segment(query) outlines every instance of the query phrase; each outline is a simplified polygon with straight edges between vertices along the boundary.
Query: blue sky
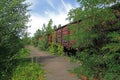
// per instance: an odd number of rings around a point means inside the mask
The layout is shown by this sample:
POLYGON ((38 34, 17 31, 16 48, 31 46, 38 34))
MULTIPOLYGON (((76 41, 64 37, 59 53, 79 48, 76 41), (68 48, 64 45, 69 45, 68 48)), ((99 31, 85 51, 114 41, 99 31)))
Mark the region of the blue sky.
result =
POLYGON ((30 15, 31 13, 30 22, 27 24, 31 26, 28 30, 29 34, 30 32, 32 37, 33 35, 37 29, 41 29, 43 24, 45 23, 46 25, 51 18, 53 20, 53 24, 56 25, 60 25, 58 24, 64 25, 68 23, 69 22, 65 20, 67 17, 67 13, 68 13, 70 9, 75 9, 73 8, 79 7, 79 3, 75 0, 27 0, 27 2, 32 3, 32 6, 29 7, 30 10, 31 8, 30 15))

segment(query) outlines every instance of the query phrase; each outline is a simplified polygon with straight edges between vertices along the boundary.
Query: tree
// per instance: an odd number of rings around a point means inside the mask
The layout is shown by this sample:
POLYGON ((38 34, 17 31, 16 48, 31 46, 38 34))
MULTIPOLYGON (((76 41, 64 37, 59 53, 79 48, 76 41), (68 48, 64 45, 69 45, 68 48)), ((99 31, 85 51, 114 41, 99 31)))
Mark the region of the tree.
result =
POLYGON ((120 58, 120 41, 119 43, 120 39, 119 40, 120 34, 119 32, 120 28, 120 1, 118 0, 78 0, 79 3, 80 1, 80 7, 76 9, 70 10, 70 12, 68 14, 68 20, 72 21, 83 20, 78 24, 72 24, 70 27, 71 30, 74 31, 74 34, 69 37, 73 39, 77 42, 74 46, 79 48, 80 52, 78 52, 77 56, 78 58, 83 64, 79 71, 82 72, 79 74, 83 74, 91 78, 91 76, 95 78, 109 80, 116 80, 120 78, 119 75, 120 74, 118 69, 120 58), (114 74, 116 75, 113 75, 114 74))
POLYGON ((1 74, 0 72, 0 79, 2 80, 6 80, 6 78, 10 79, 9 78, 5 76, 8 76, 8 71, 9 73, 11 68, 12 63, 11 62, 16 54, 20 49, 22 46, 20 37, 22 37, 24 33, 26 28, 27 28, 26 23, 28 20, 29 15, 27 14, 28 10, 27 8, 29 5, 24 2, 26 0, 1 0, 0 3, 0 65, 1 63, 0 68, 1 66, 0 70, 1 74))
POLYGON ((51 34, 52 34, 53 30, 53 22, 51 18, 46 26, 44 23, 41 31, 39 28, 34 35, 33 39, 34 41, 33 42, 35 46, 40 48, 42 50, 47 50, 49 44, 48 43, 48 35, 51 34))
POLYGON ((31 38, 29 37, 29 33, 27 31, 25 34, 24 32, 24 37, 22 39, 23 44, 26 46, 26 45, 30 45, 31 43, 31 38))
POLYGON ((33 38, 33 42, 34 46, 38 47, 36 46, 38 46, 38 42, 41 37, 42 39, 43 32, 43 30, 42 32, 39 28, 35 33, 33 38))
POLYGON ((52 19, 50 19, 47 25, 45 31, 46 29, 46 34, 50 34, 53 30, 53 23, 52 19))

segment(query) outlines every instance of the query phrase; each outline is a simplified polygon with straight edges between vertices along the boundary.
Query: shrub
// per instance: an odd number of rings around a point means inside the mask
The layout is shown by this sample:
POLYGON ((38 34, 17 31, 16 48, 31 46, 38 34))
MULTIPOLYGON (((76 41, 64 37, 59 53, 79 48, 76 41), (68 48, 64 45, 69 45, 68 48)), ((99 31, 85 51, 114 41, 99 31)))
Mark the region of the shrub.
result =
POLYGON ((63 56, 64 54, 64 50, 63 45, 62 47, 59 43, 57 49, 57 54, 63 56))
POLYGON ((14 65, 11 66, 13 66, 11 78, 10 80, 45 80, 44 74, 44 70, 42 69, 40 64, 36 63, 31 63, 31 62, 30 58, 28 58, 30 51, 30 50, 22 48, 15 57, 16 59, 13 61, 15 62, 14 65))
POLYGON ((56 55, 62 55, 60 56, 64 55, 64 53, 63 46, 62 46, 59 44, 52 42, 48 49, 49 52, 56 55))
POLYGON ((10 80, 45 80, 44 74, 44 70, 42 69, 38 63, 31 63, 27 61, 24 60, 24 62, 20 63, 16 68, 13 73, 12 79, 10 80))
MULTIPOLYGON (((94 4, 94 0, 89 1, 79 0, 81 4, 85 7, 84 10, 81 7, 73 10, 68 14, 71 16, 67 17, 72 19, 70 20, 76 20, 80 19, 83 21, 79 22, 81 23, 76 25, 72 24, 70 27, 70 30, 74 31, 74 33, 71 37, 77 44, 73 46, 78 47, 79 47, 80 51, 80 52, 77 53, 77 58, 81 61, 82 65, 83 66, 81 66, 75 70, 78 74, 79 75, 84 75, 88 77, 88 79, 95 78, 97 78, 97 80, 118 80, 120 79, 119 74, 120 76, 120 68, 119 70, 120 62, 120 3, 116 1, 115 5, 114 5, 110 7, 106 6, 102 7, 97 7, 96 5, 102 4, 98 1, 97 0, 94 4), (93 15, 94 14, 96 15, 93 15)), ((106 5, 107 1, 111 3, 108 3, 109 5, 114 2, 110 2, 112 0, 106 0, 101 3, 106 5)))
POLYGON ((48 47, 47 39, 43 39, 45 40, 39 40, 37 46, 40 50, 42 50, 46 51, 46 50, 48 47))
POLYGON ((19 59, 20 58, 25 58, 29 56, 30 54, 29 55, 30 51, 29 49, 22 48, 15 56, 15 58, 19 59))
POLYGON ((92 48, 94 49, 89 48, 91 49, 85 49, 84 51, 80 52, 77 53, 77 59, 79 59, 81 61, 82 65, 83 66, 79 66, 81 67, 75 69, 74 71, 79 75, 84 75, 88 77, 89 79, 92 78, 96 78, 100 80, 119 80, 120 78, 120 69, 119 71, 120 67, 120 53, 119 51, 120 47, 119 49, 117 48, 113 49, 115 48, 109 49, 110 48, 115 46, 113 45, 109 46, 110 47, 106 46, 105 46, 98 52, 96 49, 92 48))

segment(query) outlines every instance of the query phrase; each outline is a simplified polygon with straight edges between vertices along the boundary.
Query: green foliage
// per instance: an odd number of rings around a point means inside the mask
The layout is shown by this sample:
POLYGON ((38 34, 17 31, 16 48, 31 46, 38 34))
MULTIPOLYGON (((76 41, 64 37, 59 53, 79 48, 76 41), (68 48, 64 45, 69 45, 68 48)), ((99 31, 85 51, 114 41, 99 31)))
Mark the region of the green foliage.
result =
POLYGON ((47 50, 49 44, 48 41, 48 34, 52 34, 53 30, 53 25, 52 27, 53 22, 51 18, 46 26, 44 23, 41 31, 39 28, 34 35, 33 39, 32 40, 33 45, 37 47, 42 50, 47 50))
POLYGON ((34 37, 32 39, 32 43, 36 48, 38 45, 39 38, 43 37, 41 36, 44 35, 44 31, 40 30, 39 28, 34 35, 34 37))
POLYGON ((119 70, 120 66, 119 68, 120 65, 119 65, 114 66, 113 64, 113 67, 109 68, 107 72, 104 74, 106 74, 104 78, 104 80, 119 80, 120 79, 119 72, 114 70, 119 70), (113 74, 113 72, 114 72, 114 73, 113 74))
POLYGON ((59 44, 52 42, 48 49, 48 51, 52 54, 56 55, 60 55, 63 56, 64 55, 64 51, 63 46, 62 46, 59 44))
POLYGON ((49 52, 53 54, 56 54, 57 52, 57 47, 56 43, 52 42, 48 49, 49 52))
POLYGON ((44 36, 44 39, 39 40, 37 45, 39 46, 37 46, 40 50, 44 50, 45 51, 48 47, 48 43, 47 36, 44 36))
POLYGON ((98 55, 98 54, 95 50, 91 48, 91 50, 87 49, 83 51, 80 53, 78 51, 77 56, 80 61, 82 65, 82 66, 76 69, 75 70, 76 73, 78 73, 78 75, 84 75, 88 77, 89 78, 99 78, 97 79, 103 78, 100 76, 103 76, 103 72, 107 70, 106 69, 104 63, 104 62, 101 55, 98 55))
POLYGON ((24 45, 30 45, 31 43, 31 38, 30 38, 28 33, 25 33, 23 38, 22 39, 24 45))
POLYGON ((95 33, 81 27, 80 29, 80 24, 71 24, 73 25, 69 25, 71 26, 69 27, 72 32, 73 30, 74 34, 68 36, 70 37, 67 37, 71 40, 74 40, 76 42, 78 42, 72 46, 74 47, 86 47, 94 45, 93 44, 93 42, 91 42, 95 39, 93 38, 98 38, 98 35, 100 34, 95 33))
POLYGON ((118 32, 112 32, 108 34, 108 37, 111 38, 112 41, 115 41, 120 42, 120 33, 118 32))
POLYGON ((71 56, 69 57, 70 61, 70 62, 75 63, 81 64, 80 60, 77 59, 76 56, 71 56))
POLYGON ((12 79, 10 80, 45 80, 44 74, 44 70, 42 69, 38 63, 31 63, 26 61, 24 62, 23 62, 17 66, 13 73, 12 79))
POLYGON ((29 55, 30 51, 31 50, 22 48, 16 55, 15 58, 17 59, 21 58, 25 58, 29 56, 30 54, 29 55))
POLYGON ((88 77, 89 78, 95 78, 103 80, 118 80, 119 78, 119 73, 120 75, 119 70, 120 66, 119 64, 120 62, 119 57, 120 59, 120 54, 118 53, 113 53, 115 54, 110 53, 106 53, 102 55, 95 51, 94 52, 92 48, 92 50, 87 49, 89 50, 82 51, 80 54, 78 51, 77 56, 78 58, 76 59, 79 59, 81 61, 82 65, 83 66, 79 66, 81 67, 75 69, 74 72, 75 72, 79 75, 84 75, 88 77), (114 72, 114 76, 113 74, 114 72))
POLYGON ((79 59, 83 65, 76 69, 75 68, 75 72, 79 74, 77 75, 84 75, 88 77, 88 79, 91 79, 96 78, 100 80, 119 80, 120 70, 119 71, 120 57, 120 31, 119 33, 120 27, 120 4, 118 0, 95 0, 91 0, 87 1, 83 0, 77 0, 79 1, 81 5, 80 8, 75 9, 71 10, 68 14, 68 20, 72 21, 83 20, 78 24, 74 24, 70 25, 70 30, 74 32, 74 34, 70 35, 69 34, 69 38, 73 40, 74 39, 77 43, 72 47, 78 47, 80 50, 81 51, 77 53, 77 59, 79 59), (110 5, 115 4, 112 6, 110 5))
POLYGON ((11 74, 12 64, 13 66, 13 61, 14 57, 17 53, 23 46, 23 43, 20 37, 23 37, 23 33, 24 34, 27 27, 26 24, 28 20, 29 16, 27 13, 28 11, 28 9, 27 9, 29 5, 23 1, 26 1, 24 0, 1 0, 0 3, 0 80, 9 80, 9 75, 11 74))
POLYGON ((36 63, 31 63, 31 59, 28 58, 30 51, 31 50, 25 49, 24 48, 22 49, 16 54, 14 62, 16 63, 12 64, 12 68, 13 66, 12 71, 12 75, 9 77, 11 77, 10 80, 45 80, 44 74, 45 74, 43 69, 42 69, 40 64, 36 63))
POLYGON ((70 22, 80 20, 81 12, 82 14, 82 9, 78 8, 74 9, 71 9, 68 14, 68 18, 65 18, 70 21, 70 22), (78 16, 79 16, 79 17, 78 18, 78 16))
POLYGON ((50 19, 46 27, 45 28, 46 34, 51 34, 53 30, 53 25, 52 27, 53 23, 52 19, 50 19))
POLYGON ((64 49, 63 46, 62 46, 58 44, 57 50, 57 54, 62 56, 66 53, 64 53, 64 49))
MULTIPOLYGON (((8 58, 10 59, 4 62, 6 62, 4 66, 4 68, 6 68, 6 71, 1 72, 1 74, 0 79, 3 80, 11 80, 12 75, 14 71, 14 70, 18 64, 23 62, 26 61, 21 59, 23 59, 27 57, 28 57, 30 51, 27 49, 21 48, 23 49, 18 50, 20 51, 15 54, 15 55, 10 58, 8 58), (7 65, 8 66, 6 66, 6 65, 7 65)), ((2 67, 2 69, 3 69, 3 68, 2 67)))

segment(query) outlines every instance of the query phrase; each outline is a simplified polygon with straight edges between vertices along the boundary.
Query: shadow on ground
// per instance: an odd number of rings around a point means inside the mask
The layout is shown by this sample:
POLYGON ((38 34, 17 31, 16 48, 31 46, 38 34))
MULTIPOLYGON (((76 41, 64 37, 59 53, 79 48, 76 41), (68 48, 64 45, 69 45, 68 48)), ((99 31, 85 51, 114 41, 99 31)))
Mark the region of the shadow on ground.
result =
POLYGON ((55 58, 57 58, 57 56, 35 56, 30 58, 31 59, 31 63, 32 62, 45 63, 49 60, 51 60, 55 58))

